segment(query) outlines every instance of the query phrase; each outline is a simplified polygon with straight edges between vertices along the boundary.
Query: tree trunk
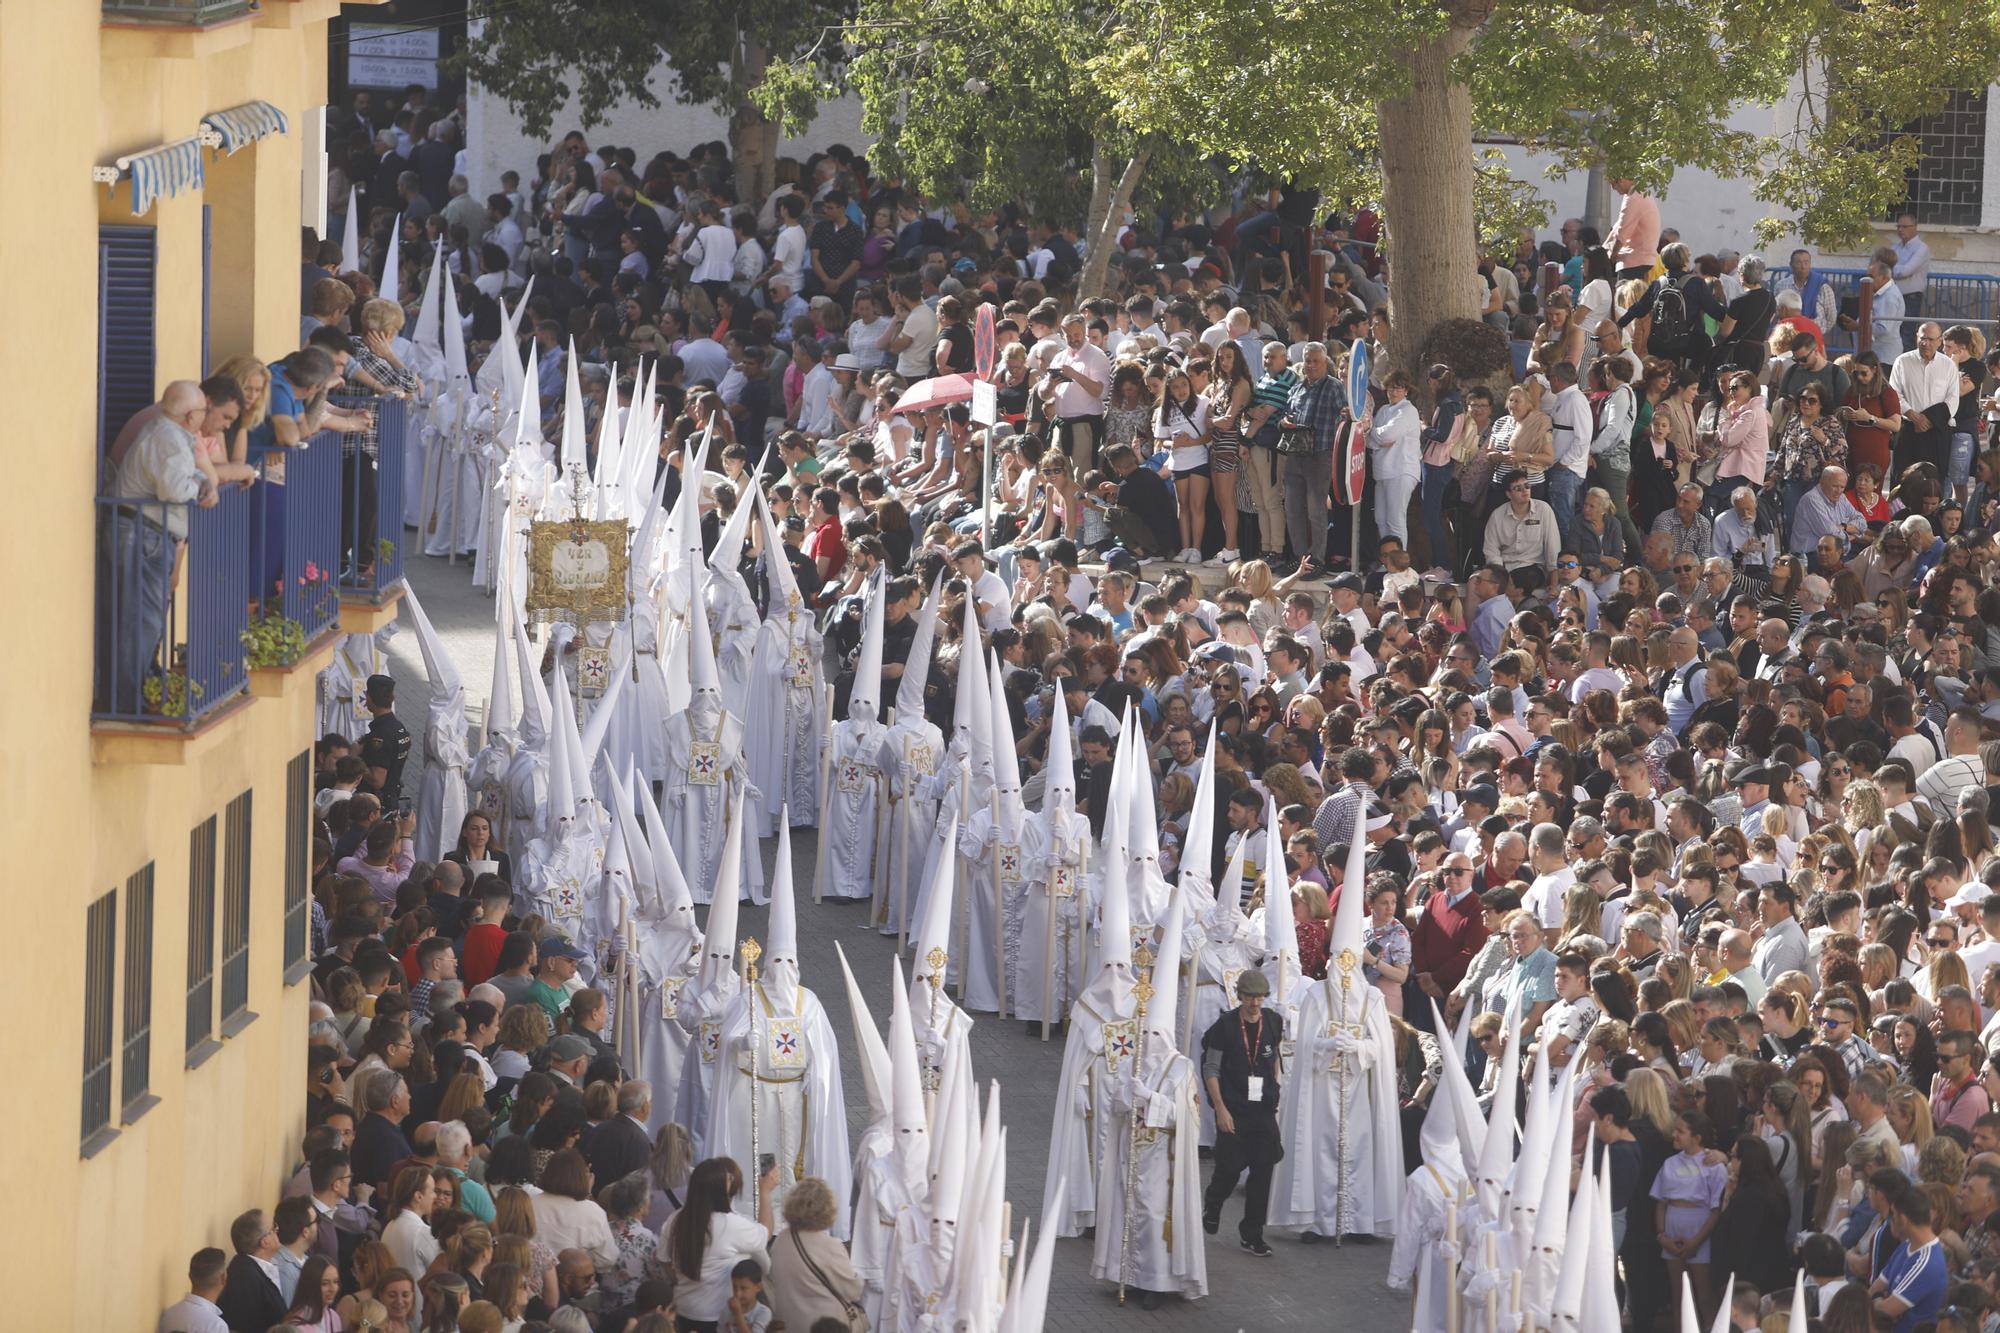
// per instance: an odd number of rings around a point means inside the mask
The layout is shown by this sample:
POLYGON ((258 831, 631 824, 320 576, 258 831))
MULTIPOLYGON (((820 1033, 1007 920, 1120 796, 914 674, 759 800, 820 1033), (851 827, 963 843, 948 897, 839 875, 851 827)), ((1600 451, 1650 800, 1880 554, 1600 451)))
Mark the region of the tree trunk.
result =
POLYGON ((1452 76, 1451 63, 1467 49, 1478 21, 1460 21, 1440 37, 1413 48, 1406 60, 1411 83, 1405 95, 1379 104, 1391 321, 1390 354, 1393 365, 1414 372, 1420 347, 1436 325, 1447 318, 1478 318, 1475 282, 1477 264, 1472 153, 1473 120, 1469 90, 1452 76))
POLYGON ((739 44, 732 66, 732 80, 739 94, 729 124, 731 154, 734 164, 735 187, 738 200, 753 207, 761 205, 775 187, 774 175, 780 129, 749 99, 748 92, 763 83, 768 63, 768 51, 763 45, 747 41, 739 44))
POLYGON ((1119 223, 1149 160, 1150 150, 1139 149, 1126 163, 1122 171, 1114 178, 1115 159, 1100 147, 1093 154, 1093 182, 1085 235, 1086 257, 1078 288, 1079 302, 1106 293, 1110 258, 1116 250, 1119 223))

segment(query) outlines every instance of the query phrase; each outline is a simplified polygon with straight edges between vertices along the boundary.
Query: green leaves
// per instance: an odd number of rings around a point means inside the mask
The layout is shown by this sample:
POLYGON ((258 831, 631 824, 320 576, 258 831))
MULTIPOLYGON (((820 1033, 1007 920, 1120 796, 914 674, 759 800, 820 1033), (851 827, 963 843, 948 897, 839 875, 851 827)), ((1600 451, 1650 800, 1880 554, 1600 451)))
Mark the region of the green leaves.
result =
MULTIPOLYGON (((747 0, 725 7, 674 0, 527 0, 490 20, 457 60, 468 77, 499 94, 534 136, 549 134, 555 114, 574 96, 585 129, 602 122, 605 111, 622 99, 657 107, 661 87, 671 82, 676 100, 733 111, 768 80, 757 53, 768 52, 773 64, 793 61, 802 78, 823 81, 838 66, 839 43, 824 39, 852 16, 853 4, 839 0, 747 0)), ((795 129, 808 122, 818 99, 805 96, 799 80, 790 80, 778 92, 764 94, 795 129)))

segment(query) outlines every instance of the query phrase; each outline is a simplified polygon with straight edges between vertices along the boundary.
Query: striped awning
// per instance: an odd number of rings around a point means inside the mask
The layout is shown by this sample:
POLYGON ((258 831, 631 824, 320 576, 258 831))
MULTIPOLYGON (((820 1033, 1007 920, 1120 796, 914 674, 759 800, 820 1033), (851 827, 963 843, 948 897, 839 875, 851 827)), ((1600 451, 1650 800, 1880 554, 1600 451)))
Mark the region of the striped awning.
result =
POLYGON ((231 155, 269 135, 287 133, 289 122, 283 111, 266 101, 257 100, 224 110, 210 113, 202 117, 202 125, 220 135, 222 152, 231 155))
POLYGON ((204 182, 203 136, 190 137, 118 158, 111 167, 93 167, 93 180, 114 186, 121 177, 129 174, 131 181, 132 211, 135 216, 147 213, 158 197, 175 195, 185 189, 200 189, 204 182))

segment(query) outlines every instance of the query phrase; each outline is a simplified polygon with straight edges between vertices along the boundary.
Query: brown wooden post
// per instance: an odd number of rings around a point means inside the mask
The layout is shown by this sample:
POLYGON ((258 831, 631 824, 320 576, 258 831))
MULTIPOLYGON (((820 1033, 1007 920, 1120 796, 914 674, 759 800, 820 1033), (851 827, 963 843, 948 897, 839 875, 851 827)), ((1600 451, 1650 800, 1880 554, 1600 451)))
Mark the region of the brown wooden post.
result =
POLYGON ((1309 252, 1307 293, 1308 307, 1308 326, 1314 340, 1324 339, 1326 332, 1325 296, 1327 273, 1327 253, 1319 248, 1314 248, 1309 252))

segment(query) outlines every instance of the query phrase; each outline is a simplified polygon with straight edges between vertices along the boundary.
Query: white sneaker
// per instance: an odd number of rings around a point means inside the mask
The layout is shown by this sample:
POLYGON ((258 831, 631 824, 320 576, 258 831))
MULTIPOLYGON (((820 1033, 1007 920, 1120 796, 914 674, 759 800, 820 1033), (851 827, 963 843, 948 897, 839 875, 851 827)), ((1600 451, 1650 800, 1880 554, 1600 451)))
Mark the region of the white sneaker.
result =
POLYGON ((1199 548, 1184 548, 1178 557, 1179 561, 1183 563, 1198 563, 1201 559, 1199 548))
POLYGON ((1240 552, 1233 548, 1225 548, 1218 551, 1216 555, 1205 562, 1208 566, 1223 567, 1228 565, 1240 558, 1240 552))

